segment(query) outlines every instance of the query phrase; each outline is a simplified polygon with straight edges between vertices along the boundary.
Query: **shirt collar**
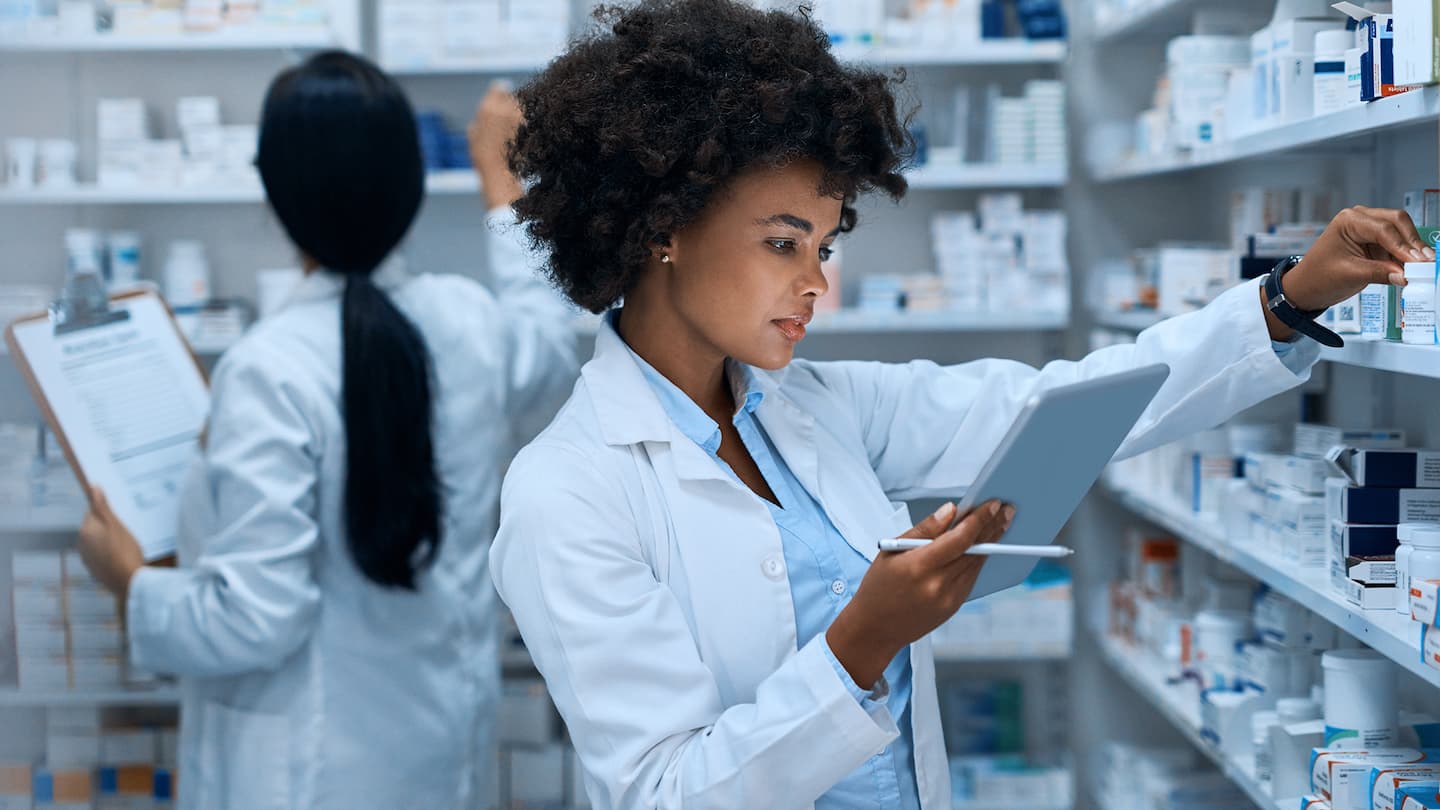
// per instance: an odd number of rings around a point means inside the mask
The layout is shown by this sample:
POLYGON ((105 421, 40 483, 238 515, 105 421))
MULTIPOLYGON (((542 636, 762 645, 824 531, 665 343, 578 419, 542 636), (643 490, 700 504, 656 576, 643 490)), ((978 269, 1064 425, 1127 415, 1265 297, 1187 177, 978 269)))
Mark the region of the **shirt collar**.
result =
MULTIPOLYGON (((712 455, 717 452, 721 442, 721 434, 717 423, 707 415, 701 407, 626 344, 624 344, 659 400, 666 414, 683 434, 712 455)), ((739 404, 735 416, 737 423, 742 414, 752 415, 766 396, 753 369, 746 365, 732 360, 726 363, 727 379, 731 385, 734 399, 739 404)), ((618 320, 620 309, 615 309, 605 315, 609 324, 618 334, 618 320)))

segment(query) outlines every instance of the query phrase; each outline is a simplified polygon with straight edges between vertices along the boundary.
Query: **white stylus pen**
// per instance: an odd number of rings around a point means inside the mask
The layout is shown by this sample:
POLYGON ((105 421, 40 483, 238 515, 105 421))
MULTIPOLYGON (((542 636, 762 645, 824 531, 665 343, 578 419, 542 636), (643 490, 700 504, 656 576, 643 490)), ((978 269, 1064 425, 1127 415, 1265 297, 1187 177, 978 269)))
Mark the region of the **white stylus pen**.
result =
MULTIPOLYGON (((1051 558, 1067 557, 1074 554, 1074 549, 1068 547, 1051 545, 1045 546, 1000 544, 996 543, 979 543, 967 549, 966 554, 976 556, 1021 556, 1051 558)), ((920 548, 929 544, 932 540, 921 538, 889 538, 880 540, 879 547, 881 551, 902 551, 920 548)))

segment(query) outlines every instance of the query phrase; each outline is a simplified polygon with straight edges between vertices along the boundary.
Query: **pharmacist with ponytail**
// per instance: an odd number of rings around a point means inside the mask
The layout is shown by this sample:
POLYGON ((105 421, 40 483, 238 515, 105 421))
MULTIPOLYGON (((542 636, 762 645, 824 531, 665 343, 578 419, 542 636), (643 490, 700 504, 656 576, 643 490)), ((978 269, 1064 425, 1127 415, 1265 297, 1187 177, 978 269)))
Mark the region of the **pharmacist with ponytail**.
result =
POLYGON ((462 277, 407 275, 388 259, 415 219, 424 191, 424 172, 412 108, 392 80, 362 58, 327 52, 279 75, 265 100, 257 162, 273 210, 304 261, 308 273, 284 308, 262 322, 221 360, 216 372, 205 450, 183 499, 178 569, 143 566, 138 546, 97 493, 81 534, 81 552, 94 574, 123 600, 133 667, 180 677, 182 702, 178 807, 240 810, 485 807, 489 805, 499 684, 496 608, 487 565, 503 466, 513 445, 509 418, 540 410, 573 383, 574 351, 568 307, 540 281, 514 227, 510 204, 522 191, 505 165, 504 150, 520 121, 514 98, 497 88, 486 98, 470 135, 490 211, 489 253, 494 293, 462 277))

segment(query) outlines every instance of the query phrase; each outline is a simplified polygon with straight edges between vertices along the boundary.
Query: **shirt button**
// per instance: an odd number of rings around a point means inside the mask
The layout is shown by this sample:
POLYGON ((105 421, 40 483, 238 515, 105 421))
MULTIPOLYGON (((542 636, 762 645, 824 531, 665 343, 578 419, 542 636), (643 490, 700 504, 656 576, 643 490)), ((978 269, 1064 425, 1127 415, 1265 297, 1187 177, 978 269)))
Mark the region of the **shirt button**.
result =
POLYGON ((765 576, 770 579, 776 581, 785 577, 785 566, 783 560, 780 555, 771 555, 762 560, 761 569, 765 576))
POLYGON ((831 591, 836 595, 843 595, 847 589, 847 585, 845 580, 836 578, 831 584, 831 591))

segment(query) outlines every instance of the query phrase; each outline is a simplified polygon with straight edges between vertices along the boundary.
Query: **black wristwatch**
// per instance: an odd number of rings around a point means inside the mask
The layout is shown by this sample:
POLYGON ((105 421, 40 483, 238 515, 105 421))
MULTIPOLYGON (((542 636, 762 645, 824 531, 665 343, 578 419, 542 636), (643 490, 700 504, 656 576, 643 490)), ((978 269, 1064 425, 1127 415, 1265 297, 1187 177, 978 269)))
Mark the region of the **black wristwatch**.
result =
POLYGON ((1277 264, 1264 278, 1263 285, 1268 302, 1267 307, 1282 323, 1328 347, 1339 348, 1344 346, 1344 340, 1336 333, 1315 322, 1326 310, 1304 311, 1294 306, 1285 295, 1282 284, 1282 277, 1301 262, 1303 256, 1291 256, 1277 264))

